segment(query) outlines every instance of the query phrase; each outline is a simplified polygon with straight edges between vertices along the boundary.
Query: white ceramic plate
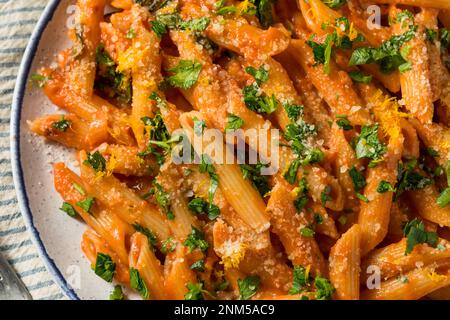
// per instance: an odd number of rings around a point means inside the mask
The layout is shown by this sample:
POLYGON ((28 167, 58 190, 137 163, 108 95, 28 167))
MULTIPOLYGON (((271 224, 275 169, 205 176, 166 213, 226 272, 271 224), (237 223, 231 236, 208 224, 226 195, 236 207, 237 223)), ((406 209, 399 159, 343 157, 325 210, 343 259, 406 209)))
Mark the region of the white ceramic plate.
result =
POLYGON ((31 88, 28 78, 41 67, 52 63, 55 59, 55 55, 70 44, 67 38, 67 27, 73 20, 74 0, 50 0, 40 19, 25 52, 19 73, 14 96, 11 123, 11 150, 14 180, 21 210, 28 228, 49 270, 68 297, 74 299, 107 299, 112 286, 98 277, 91 271, 89 261, 83 256, 80 246, 81 235, 87 227, 78 220, 69 217, 59 209, 63 201, 53 187, 52 163, 63 161, 71 167, 74 162, 74 153, 66 148, 43 140, 29 131, 27 121, 42 115, 62 112, 52 105, 38 88, 31 88))

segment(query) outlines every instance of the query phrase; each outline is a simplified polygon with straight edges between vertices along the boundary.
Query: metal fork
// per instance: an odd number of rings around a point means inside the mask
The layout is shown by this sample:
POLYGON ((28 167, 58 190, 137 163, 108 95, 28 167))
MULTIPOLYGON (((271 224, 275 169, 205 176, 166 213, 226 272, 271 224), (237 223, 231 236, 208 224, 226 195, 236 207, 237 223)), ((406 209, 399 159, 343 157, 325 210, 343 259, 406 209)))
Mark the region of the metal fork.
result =
POLYGON ((0 253, 0 300, 31 300, 32 298, 30 294, 23 283, 18 277, 10 265, 4 257, 0 253))

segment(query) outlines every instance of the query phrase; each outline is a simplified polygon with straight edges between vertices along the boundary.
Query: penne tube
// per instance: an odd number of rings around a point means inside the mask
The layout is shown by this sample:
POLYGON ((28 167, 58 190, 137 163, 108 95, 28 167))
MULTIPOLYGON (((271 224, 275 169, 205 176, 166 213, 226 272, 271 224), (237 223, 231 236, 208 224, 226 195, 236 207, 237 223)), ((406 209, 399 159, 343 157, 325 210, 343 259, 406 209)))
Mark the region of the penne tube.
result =
POLYGON ((374 266, 379 267, 381 279, 384 280, 390 279, 401 274, 405 274, 421 265, 427 266, 435 262, 448 259, 450 256, 450 250, 448 242, 440 238, 439 243, 445 250, 441 250, 431 247, 426 244, 419 244, 415 245, 411 253, 404 255, 407 247, 407 239, 403 239, 397 242, 371 252, 363 261, 361 267, 361 280, 364 284, 369 276, 366 272, 370 266, 374 266))
POLYGON ((165 288, 167 291, 167 298, 175 300, 184 300, 185 295, 188 291, 187 284, 192 283, 196 283, 197 281, 194 271, 190 269, 190 266, 186 257, 187 253, 187 248, 179 244, 178 244, 174 252, 168 254, 165 261, 164 266, 164 270, 165 288))
POLYGON ((331 249, 329 258, 330 278, 331 281, 336 290, 336 295, 339 300, 358 300, 360 293, 360 261, 361 257, 360 246, 360 229, 358 224, 355 224, 345 233, 342 236, 331 249))
MULTIPOLYGON (((370 0, 369 3, 372 4, 386 4, 407 5, 412 6, 443 9, 450 10, 450 3, 446 0, 370 0)), ((365 3, 369 0, 364 0, 365 3)))
POLYGON ((294 265, 311 266, 312 274, 327 275, 327 272, 325 260, 314 238, 315 237, 307 237, 301 234, 303 228, 310 228, 311 221, 307 221, 303 212, 297 212, 294 204, 295 198, 292 197, 288 191, 292 189, 286 181, 279 181, 271 191, 271 196, 268 203, 267 210, 271 218, 272 230, 280 239, 286 251, 288 257, 294 265))
POLYGON ((162 300, 167 299, 164 282, 163 269, 159 261, 152 250, 150 249, 147 237, 141 233, 135 233, 130 240, 131 243, 130 248, 130 268, 136 269, 144 282, 148 291, 148 297, 143 297, 155 300, 162 300))
POLYGON ((104 141, 108 139, 108 133, 106 123, 105 121, 102 126, 98 126, 95 122, 91 124, 81 119, 77 116, 73 114, 64 115, 58 114, 60 115, 50 115, 38 118, 29 123, 30 130, 37 134, 45 137, 50 140, 60 143, 68 147, 77 149, 78 150, 85 149, 90 150, 94 148, 104 141))
POLYGON ((434 291, 447 286, 450 284, 450 275, 448 269, 449 262, 448 261, 441 263, 435 265, 437 266, 431 265, 426 267, 413 270, 404 275, 405 278, 399 277, 381 283, 381 287, 378 289, 367 289, 361 293, 361 299, 366 300, 414 300, 419 299, 434 291), (440 266, 443 270, 439 270, 440 266))
POLYGON ((69 85, 74 92, 83 96, 88 97, 92 96, 93 92, 96 72, 96 49, 100 41, 100 23, 103 19, 106 2, 106 0, 77 0, 78 16, 78 22, 74 30, 72 30, 75 44, 72 50, 74 55, 71 67, 71 71, 68 74, 69 80, 69 85))
POLYGON ((121 219, 131 225, 137 223, 155 233, 159 242, 167 239, 170 235, 170 231, 165 218, 159 210, 149 204, 134 193, 134 192, 112 175, 106 175, 98 174, 84 162, 87 157, 85 151, 80 151, 81 175, 87 187, 92 194, 106 205, 111 211, 116 213, 121 219))

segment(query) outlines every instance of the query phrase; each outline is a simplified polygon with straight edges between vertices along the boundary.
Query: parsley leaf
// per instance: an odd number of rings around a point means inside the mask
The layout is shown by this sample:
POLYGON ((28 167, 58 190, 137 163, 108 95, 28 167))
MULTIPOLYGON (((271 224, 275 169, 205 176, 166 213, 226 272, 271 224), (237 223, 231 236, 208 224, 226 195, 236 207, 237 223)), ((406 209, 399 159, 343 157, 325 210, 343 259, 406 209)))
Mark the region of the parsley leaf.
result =
POLYGON ((71 204, 66 202, 63 202, 62 206, 61 206, 60 210, 66 213, 71 217, 76 217, 77 213, 71 204))
POLYGON ((308 238, 313 238, 315 234, 315 232, 312 228, 308 227, 304 227, 300 229, 300 233, 303 237, 308 238))
POLYGON ((287 292, 291 295, 293 295, 298 294, 306 290, 309 285, 310 281, 309 272, 302 266, 296 266, 294 267, 293 278, 293 283, 292 288, 287 292))
POLYGON ((201 260, 199 260, 193 263, 190 267, 190 269, 195 270, 200 272, 204 272, 205 270, 205 263, 203 259, 201 260))
POLYGON ((239 294, 239 300, 247 300, 256 294, 260 284, 260 280, 259 276, 250 276, 243 279, 245 280, 238 279, 237 284, 238 282, 239 294))
POLYGON ((39 74, 35 74, 31 75, 31 81, 35 84, 40 88, 41 88, 45 87, 48 81, 52 79, 50 76, 46 76, 39 74))
POLYGON ((194 214, 198 214, 207 213, 209 219, 212 220, 216 219, 220 214, 220 210, 217 206, 213 204, 209 204, 208 202, 201 198, 194 198, 188 203, 188 207, 192 210, 194 214))
POLYGON ((110 294, 109 296, 109 300, 124 300, 125 298, 124 293, 123 295, 122 287, 119 285, 115 285, 114 289, 113 290, 110 294))
POLYGON ((158 182, 154 181, 153 183, 154 187, 153 190, 155 198, 156 201, 159 206, 164 212, 169 220, 173 220, 175 217, 173 213, 170 209, 170 196, 158 182))
POLYGON ((201 282, 194 284, 190 282, 186 285, 186 286, 189 291, 185 294, 184 299, 187 300, 203 300, 204 298, 202 293, 206 291, 203 288, 203 283, 201 282))
POLYGON ((379 184, 377 188, 377 192, 380 193, 393 192, 397 191, 395 189, 388 181, 382 180, 379 184))
POLYGON ((228 121, 226 126, 225 129, 226 133, 228 131, 234 131, 240 128, 244 125, 244 120, 238 116, 230 113, 228 115, 228 121))
POLYGON ((94 198, 90 197, 87 197, 85 200, 77 202, 76 205, 83 209, 85 211, 89 213, 91 213, 90 211, 95 201, 94 198))
POLYGON ((336 123, 338 126, 338 127, 346 131, 348 131, 353 129, 353 127, 348 119, 346 115, 339 115, 335 117, 337 118, 336 123))
POLYGON ((364 47, 358 48, 354 51, 350 60, 349 66, 361 65, 375 62, 379 64, 382 72, 386 73, 390 73, 407 62, 402 56, 399 49, 406 43, 413 39, 416 34, 417 26, 410 26, 409 30, 402 34, 393 36, 382 44, 379 48, 364 47))
POLYGON ((333 9, 338 9, 345 5, 347 2, 347 0, 320 0, 329 7, 333 9))
POLYGON ((170 237, 168 238, 162 242, 161 249, 161 251, 164 255, 165 254, 172 252, 176 249, 176 243, 172 237, 170 237))
POLYGON ((203 129, 206 128, 206 124, 204 120, 200 120, 195 117, 193 119, 194 126, 193 129, 196 136, 201 136, 203 132, 203 129))
POLYGON ((358 192, 363 189, 366 185, 366 180, 364 176, 365 175, 362 175, 360 171, 358 171, 354 166, 349 170, 349 174, 352 179, 355 191, 358 192))
POLYGON ((257 69, 251 66, 245 68, 246 73, 250 74, 251 75, 255 78, 257 84, 260 85, 268 80, 269 76, 269 72, 266 69, 264 65, 262 65, 257 69))
POLYGON ((117 65, 107 52, 103 44, 100 44, 96 49, 96 54, 97 70, 95 84, 95 88, 101 92, 109 98, 116 98, 120 101, 127 103, 131 102, 132 88, 130 78, 127 74, 117 71, 117 65))
POLYGON ((214 167, 211 162, 211 159, 206 155, 202 155, 201 161, 202 159, 202 161, 199 167, 200 174, 201 173, 205 173, 206 171, 210 177, 210 184, 208 192, 209 203, 212 204, 216 190, 217 190, 219 181, 214 167))
POLYGON ((404 236, 407 238, 407 244, 406 246, 405 255, 411 253, 415 245, 419 244, 423 244, 425 243, 435 247, 438 241, 438 237, 437 233, 433 232, 429 232, 425 231, 425 227, 422 221, 418 220, 419 219, 415 219, 405 224, 403 231, 404 236))
POLYGON ((255 82, 253 85, 245 86, 243 89, 244 101, 246 105, 249 109, 258 113, 262 113, 269 114, 273 113, 278 107, 278 102, 274 94, 269 97, 262 93, 258 85, 255 82))
POLYGON ((293 122, 295 122, 300 118, 298 117, 303 116, 304 105, 299 105, 286 103, 283 106, 289 119, 293 122))
POLYGON ((116 267, 115 263, 113 261, 109 255, 102 253, 97 253, 97 256, 94 271, 96 275, 97 275, 103 279, 108 282, 111 282, 114 276, 116 267))
POLYGON ((240 164, 240 168, 243 174, 243 178, 252 181, 253 186, 257 189, 261 196, 265 197, 271 189, 268 180, 268 176, 261 175, 261 170, 265 165, 261 163, 257 163, 256 165, 240 164))
POLYGON ((399 162, 398 169, 398 176, 397 178, 398 182, 396 187, 397 191, 395 195, 396 201, 404 191, 412 191, 422 189, 429 185, 433 184, 433 180, 418 173, 413 171, 417 164, 417 161, 411 161, 405 165, 399 162))
POLYGON ((157 92, 152 92, 152 93, 149 98, 157 103, 157 107, 159 108, 163 108, 167 107, 167 101, 163 100, 158 94, 157 92))
POLYGON ((87 159, 83 161, 83 165, 89 166, 97 172, 104 172, 106 169, 106 161, 99 151, 97 151, 92 154, 91 153, 87 153, 87 159))
POLYGON ((446 206, 450 203, 450 161, 448 161, 446 170, 447 172, 447 180, 448 186, 439 196, 436 201, 439 207, 440 206, 442 208, 446 206))
POLYGON ((177 66, 168 71, 175 74, 167 78, 168 83, 172 86, 178 88, 184 89, 188 89, 192 87, 197 81, 200 73, 202 69, 202 65, 196 61, 188 60, 181 60, 177 66))
POLYGON ((322 205, 325 206, 326 202, 327 202, 333 199, 331 198, 330 193, 331 195, 331 187, 327 185, 321 193, 321 197, 320 195, 322 205))
POLYGON ((193 226, 190 227, 192 228, 191 232, 186 239, 184 243, 184 245, 188 247, 190 252, 197 248, 201 250, 199 251, 206 252, 209 246, 208 242, 204 239, 204 233, 200 230, 196 228, 193 226))
POLYGON ((316 276, 314 284, 316 288, 316 299, 319 300, 327 300, 331 299, 335 289, 329 280, 325 278, 320 276, 316 276))
POLYGON ((356 150, 357 158, 359 159, 363 158, 367 158, 375 161, 380 160, 382 156, 386 153, 387 147, 379 141, 378 136, 378 124, 371 126, 366 126, 366 125, 362 127, 361 132, 357 139, 356 146, 356 150))
POLYGON ((350 71, 349 74, 350 78, 356 82, 361 83, 367 84, 371 82, 373 77, 372 75, 366 75, 364 74, 360 71, 350 71))
POLYGON ((450 46, 450 29, 443 28, 439 30, 440 36, 440 40, 442 47, 446 48, 450 46))
POLYGON ((130 278, 130 287, 138 291, 141 296, 145 299, 149 298, 150 294, 147 288, 146 284, 143 279, 142 279, 138 270, 132 267, 131 266, 129 270, 130 278))
POLYGON ((152 248, 156 247, 157 243, 157 239, 155 235, 152 231, 145 227, 137 223, 135 223, 131 225, 133 226, 133 227, 137 232, 141 233, 147 237, 150 248, 152 248))
POLYGON ((307 181, 305 177, 301 177, 303 178, 299 181, 299 185, 295 190, 297 193, 297 197, 294 202, 294 206, 295 206, 298 212, 299 212, 305 207, 309 200, 308 197, 308 190, 307 181))
POLYGON ((53 122, 52 127, 53 128, 58 130, 62 132, 65 132, 71 125, 71 121, 65 119, 64 115, 62 115, 60 120, 56 122, 53 122))

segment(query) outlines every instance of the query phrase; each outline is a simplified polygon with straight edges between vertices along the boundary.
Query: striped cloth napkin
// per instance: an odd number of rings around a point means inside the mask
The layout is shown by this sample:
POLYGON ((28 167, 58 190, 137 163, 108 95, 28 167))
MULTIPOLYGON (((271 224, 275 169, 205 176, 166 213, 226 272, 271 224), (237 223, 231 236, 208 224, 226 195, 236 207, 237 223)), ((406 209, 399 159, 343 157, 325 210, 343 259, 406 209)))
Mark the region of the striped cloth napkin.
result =
POLYGON ((10 134, 10 121, 11 103, 18 70, 24 51, 33 30, 48 0, 0 0, 0 252, 8 260, 24 282, 34 299, 67 299, 44 266, 43 262, 39 255, 23 222, 14 188, 11 167, 9 138, 10 134))

